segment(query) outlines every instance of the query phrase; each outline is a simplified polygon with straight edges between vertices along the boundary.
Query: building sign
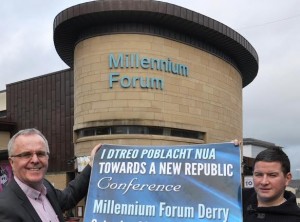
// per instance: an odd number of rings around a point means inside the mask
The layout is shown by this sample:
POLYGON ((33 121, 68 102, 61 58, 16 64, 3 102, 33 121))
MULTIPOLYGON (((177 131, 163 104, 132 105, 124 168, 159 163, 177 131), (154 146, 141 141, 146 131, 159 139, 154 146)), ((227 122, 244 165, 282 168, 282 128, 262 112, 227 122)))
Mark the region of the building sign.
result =
MULTIPOLYGON (((164 59, 144 57, 140 57, 140 55, 135 53, 129 54, 119 53, 116 57, 112 52, 109 56, 109 67, 111 70, 116 69, 124 69, 128 70, 133 69, 137 69, 150 70, 188 77, 189 70, 186 65, 173 62, 170 58, 164 59)), ((155 89, 164 90, 164 78, 160 78, 152 76, 135 76, 131 77, 127 75, 122 75, 118 72, 111 72, 109 75, 109 87, 113 88, 115 84, 119 84, 123 88, 134 88, 155 89)))
POLYGON ((254 186, 253 181, 253 176, 245 176, 244 179, 244 187, 247 188, 252 188, 254 186))
POLYGON ((211 222, 215 221, 230 222, 242 222, 240 149, 232 143, 223 143, 221 144, 189 145, 179 146, 131 146, 103 145, 95 157, 90 182, 84 218, 84 222, 158 222, 195 221, 211 222))

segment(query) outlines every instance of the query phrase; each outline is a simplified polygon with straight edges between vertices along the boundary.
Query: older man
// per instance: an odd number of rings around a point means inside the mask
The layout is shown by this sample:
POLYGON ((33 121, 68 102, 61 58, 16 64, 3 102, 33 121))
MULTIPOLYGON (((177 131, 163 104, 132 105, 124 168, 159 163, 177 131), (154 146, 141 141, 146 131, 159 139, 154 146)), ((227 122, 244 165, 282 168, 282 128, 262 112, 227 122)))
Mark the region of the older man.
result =
MULTIPOLYGON (((82 173, 78 176, 62 191, 56 189, 44 178, 48 168, 48 163, 50 151, 48 146, 48 142, 41 132, 35 129, 26 129, 20 131, 12 137, 8 144, 8 150, 9 160, 14 174, 14 178, 0 195, 0 222, 64 222, 63 212, 74 207, 87 193, 91 170, 92 162, 84 169, 82 173)), ((91 152, 91 161, 100 146, 100 145, 96 145, 91 152)))

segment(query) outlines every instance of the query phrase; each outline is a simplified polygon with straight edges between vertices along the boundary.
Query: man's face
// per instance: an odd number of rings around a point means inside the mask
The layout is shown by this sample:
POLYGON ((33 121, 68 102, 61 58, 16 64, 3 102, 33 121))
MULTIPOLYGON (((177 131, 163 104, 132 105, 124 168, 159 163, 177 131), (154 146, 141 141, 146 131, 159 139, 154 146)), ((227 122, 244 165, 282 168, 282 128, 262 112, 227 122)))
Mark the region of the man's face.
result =
POLYGON ((286 187, 291 179, 291 172, 286 175, 282 172, 281 163, 277 162, 269 162, 259 161, 255 164, 254 169, 253 177, 254 183, 254 187, 257 193, 258 202, 259 206, 275 206, 281 204, 284 200, 283 194, 286 187))
POLYGON ((41 189, 42 182, 48 168, 48 157, 46 147, 43 139, 38 135, 21 135, 16 138, 15 143, 10 160, 10 164, 11 164, 14 175, 21 181, 31 187, 37 190, 41 189))

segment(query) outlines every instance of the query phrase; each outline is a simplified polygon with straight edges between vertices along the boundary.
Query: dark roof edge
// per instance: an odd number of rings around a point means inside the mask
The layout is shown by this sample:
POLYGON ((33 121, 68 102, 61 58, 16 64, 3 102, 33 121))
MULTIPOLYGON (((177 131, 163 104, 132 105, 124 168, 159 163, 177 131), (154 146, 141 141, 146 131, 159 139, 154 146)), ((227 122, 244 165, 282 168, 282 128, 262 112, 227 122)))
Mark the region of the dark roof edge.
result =
POLYGON ((70 68, 65 69, 61 70, 60 70, 44 74, 37 76, 27 79, 22 80, 15 82, 7 84, 7 86, 18 84, 23 82, 30 81, 36 79, 42 78, 49 75, 53 75, 68 71, 72 71, 74 69, 70 68))
MULTIPOLYGON (((79 38, 80 32, 84 32, 92 27, 107 26, 114 24, 123 22, 129 24, 133 27, 138 23, 155 25, 158 27, 173 30, 182 34, 187 34, 194 38, 200 39, 204 42, 213 46, 227 54, 235 61, 242 75, 243 82, 243 86, 247 86, 257 76, 259 59, 256 51, 253 47, 242 35, 220 22, 201 14, 185 8, 169 3, 151 0, 100 0, 80 4, 70 7, 62 11, 55 17, 53 26, 54 32, 54 44, 59 55, 71 68, 73 65, 73 55, 75 46, 79 38)), ((121 29, 121 33, 128 33, 121 29)))
POLYGON ((243 145, 254 145, 263 147, 268 148, 284 148, 280 146, 278 146, 276 144, 269 142, 268 142, 261 140, 250 138, 244 138, 243 141, 243 145))

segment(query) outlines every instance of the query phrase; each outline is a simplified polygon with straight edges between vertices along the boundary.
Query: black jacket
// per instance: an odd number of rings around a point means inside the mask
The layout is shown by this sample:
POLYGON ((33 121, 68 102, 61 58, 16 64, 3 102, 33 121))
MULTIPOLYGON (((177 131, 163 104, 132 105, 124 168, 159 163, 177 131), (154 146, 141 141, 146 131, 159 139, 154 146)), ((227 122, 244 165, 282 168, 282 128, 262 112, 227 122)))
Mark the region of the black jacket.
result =
POLYGON ((249 189, 243 189, 243 222, 300 222, 300 209, 297 205, 295 195, 289 191, 285 191, 284 196, 287 201, 282 204, 278 206, 270 207, 257 207, 257 196, 253 187, 249 189))
MULTIPOLYGON (((15 180, 12 180, 5 188, 0 194, 0 222, 42 222, 40 218, 34 208, 25 194, 19 186, 15 180)), ((58 217, 60 222, 64 222, 63 213, 65 210, 73 208, 87 193, 91 171, 91 167, 88 165, 74 180, 70 182, 68 186, 62 191, 58 190, 53 187, 49 181, 44 180, 44 184, 47 189, 47 197, 58 217)))

